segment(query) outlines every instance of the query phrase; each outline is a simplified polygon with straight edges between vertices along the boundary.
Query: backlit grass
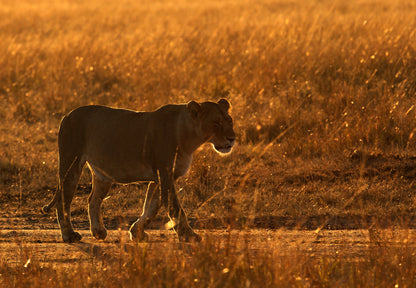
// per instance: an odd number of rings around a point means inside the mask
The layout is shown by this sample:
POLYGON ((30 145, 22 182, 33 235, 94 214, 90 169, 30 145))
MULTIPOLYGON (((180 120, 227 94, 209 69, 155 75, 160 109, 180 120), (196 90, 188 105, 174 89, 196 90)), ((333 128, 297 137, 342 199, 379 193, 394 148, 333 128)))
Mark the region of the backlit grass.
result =
MULTIPOLYGON (((182 202, 192 220, 201 223, 215 217, 222 226, 249 227, 252 220, 279 217, 299 228, 314 219, 319 222, 308 226, 333 225, 343 218, 340 228, 379 219, 385 227, 394 224, 412 227, 415 203, 416 107, 416 2, 403 0, 304 1, 260 0, 195 2, 186 0, 134 1, 28 1, 3 0, 0 4, 0 201, 2 217, 27 213, 34 215, 51 198, 57 184, 57 133, 62 116, 80 105, 99 104, 139 110, 151 110, 168 103, 211 100, 226 96, 231 102, 238 144, 230 156, 220 157, 207 145, 196 153, 191 171, 177 185, 182 202)), ((191 252, 190 258, 179 256, 163 267, 151 253, 144 256, 134 254, 131 259, 121 259, 118 265, 81 268, 74 283, 91 277, 90 286, 134 286, 139 282, 146 286, 169 286, 166 281, 177 276, 187 285, 221 287, 265 284, 265 286, 367 286, 369 278, 374 287, 412 286, 413 282, 402 269, 414 269, 413 261, 400 251, 382 250, 385 256, 374 259, 368 255, 360 262, 335 259, 314 258, 301 254, 294 257, 275 257, 275 251, 261 253, 258 258, 236 253, 231 256, 215 248, 216 243, 205 243, 200 250, 191 252), (151 264, 149 271, 137 273, 141 260, 151 264), (214 271, 207 277, 205 270, 214 271)), ((104 206, 106 220, 120 215, 139 216, 144 194, 143 186, 115 186, 104 206)), ((63 281, 70 276, 33 264, 29 270, 3 265, 0 280, 12 286, 26 287, 26 274, 35 279, 34 286, 63 281)), ((86 221, 86 200, 90 187, 90 176, 85 171, 73 210, 77 221, 86 221)))

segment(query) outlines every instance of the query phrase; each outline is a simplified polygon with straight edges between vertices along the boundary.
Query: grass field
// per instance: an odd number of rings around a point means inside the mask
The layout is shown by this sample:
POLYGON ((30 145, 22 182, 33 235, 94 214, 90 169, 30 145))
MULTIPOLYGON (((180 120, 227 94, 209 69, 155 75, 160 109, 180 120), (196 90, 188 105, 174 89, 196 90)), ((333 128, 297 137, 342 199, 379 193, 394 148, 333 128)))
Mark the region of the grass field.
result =
MULTIPOLYGON (((294 1, 285 0, 199 1, 182 0, 138 1, 126 0, 60 1, 0 0, 0 196, 0 229, 26 229, 25 224, 58 229, 55 217, 41 216, 39 210, 52 196, 57 184, 57 133, 62 116, 80 105, 100 104, 137 110, 151 110, 168 103, 213 100, 226 97, 231 103, 238 144, 231 155, 221 158, 207 145, 196 152, 191 172, 176 184, 182 202, 194 228, 236 229, 275 228, 316 230, 318 235, 324 229, 366 229, 371 233, 400 228, 405 234, 416 226, 416 196, 415 192, 416 158, 416 3, 410 0, 294 1)), ((17 267, 6 262, 0 270, 0 285, 19 287, 53 285, 69 286, 71 276, 78 286, 168 286, 171 280, 173 286, 232 287, 254 286, 323 287, 413 287, 415 280, 414 242, 406 238, 398 244, 385 235, 357 259, 343 251, 341 256, 298 252, 289 257, 280 244, 253 254, 251 248, 234 247, 225 239, 206 237, 203 244, 191 247, 188 254, 175 254, 182 250, 168 247, 169 261, 165 262, 151 248, 132 252, 131 256, 106 264, 96 260, 78 265, 75 270, 32 262, 27 270, 24 266, 36 249, 27 249, 17 267)), ((141 213, 145 187, 140 185, 115 185, 103 207, 107 225, 117 230, 117 224, 129 223, 141 213)), ((73 207, 73 216, 78 227, 87 229, 86 199, 91 188, 89 171, 85 171, 73 207)), ((163 222, 165 216, 162 212, 157 221, 163 222)))

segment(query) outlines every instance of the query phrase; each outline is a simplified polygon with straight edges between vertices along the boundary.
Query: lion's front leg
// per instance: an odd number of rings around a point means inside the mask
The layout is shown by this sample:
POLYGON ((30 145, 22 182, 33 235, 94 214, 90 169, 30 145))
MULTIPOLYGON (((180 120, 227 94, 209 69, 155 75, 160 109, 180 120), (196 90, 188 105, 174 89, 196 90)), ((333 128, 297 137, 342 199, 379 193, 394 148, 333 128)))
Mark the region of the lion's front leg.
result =
POLYGON ((133 223, 129 231, 131 241, 134 240, 139 242, 144 241, 148 241, 148 234, 144 231, 146 227, 151 221, 157 213, 161 206, 160 201, 160 190, 157 183, 150 182, 147 189, 145 202, 143 207, 143 211, 141 217, 137 221, 133 223))
POLYGON ((173 177, 170 173, 164 174, 161 173, 160 177, 161 179, 161 185, 162 201, 164 205, 168 212, 169 216, 171 220, 174 224, 174 228, 181 242, 187 242, 194 241, 198 242, 201 241, 201 237, 196 233, 192 229, 189 225, 186 215, 182 208, 178 198, 175 190, 173 177))
POLYGON ((181 242, 190 242, 194 241, 197 242, 201 241, 201 237, 196 233, 193 230, 190 226, 186 215, 181 206, 175 190, 169 192, 169 201, 167 210, 169 211, 169 216, 175 225, 174 228, 181 242))

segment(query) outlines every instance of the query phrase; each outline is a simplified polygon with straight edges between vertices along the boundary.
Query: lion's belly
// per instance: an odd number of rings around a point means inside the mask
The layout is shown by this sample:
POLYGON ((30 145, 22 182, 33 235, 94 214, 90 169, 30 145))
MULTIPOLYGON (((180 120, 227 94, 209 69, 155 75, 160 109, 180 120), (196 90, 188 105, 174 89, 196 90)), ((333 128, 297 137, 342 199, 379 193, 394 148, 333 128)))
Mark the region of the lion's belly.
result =
POLYGON ((123 183, 123 184, 142 181, 157 181, 153 172, 152 168, 147 166, 138 164, 131 167, 117 167, 113 165, 97 165, 87 161, 88 165, 95 175, 104 180, 107 180, 112 182, 123 183))

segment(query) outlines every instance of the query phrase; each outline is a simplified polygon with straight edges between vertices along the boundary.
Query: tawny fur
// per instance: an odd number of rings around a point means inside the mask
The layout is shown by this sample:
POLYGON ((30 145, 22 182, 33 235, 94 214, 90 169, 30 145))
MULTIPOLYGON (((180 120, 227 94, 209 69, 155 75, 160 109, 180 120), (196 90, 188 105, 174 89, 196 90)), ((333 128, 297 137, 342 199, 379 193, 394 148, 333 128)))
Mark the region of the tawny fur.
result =
POLYGON ((232 120, 228 113, 230 106, 228 100, 222 99, 217 102, 208 102, 198 103, 194 101, 184 104, 164 106, 153 112, 139 112, 94 105, 77 108, 64 117, 61 123, 58 137, 59 153, 59 186, 52 201, 42 209, 45 213, 55 206, 63 240, 67 242, 80 241, 81 235, 72 228, 70 216, 70 206, 83 168, 87 162, 92 174, 92 191, 90 195, 88 209, 92 234, 98 239, 104 239, 107 234, 102 218, 101 205, 113 182, 128 183, 146 180, 149 184, 142 215, 130 228, 130 238, 137 241, 147 240, 148 235, 143 231, 158 211, 161 205, 165 206, 170 217, 176 225, 175 229, 181 241, 200 240, 200 236, 193 231, 189 225, 185 214, 179 202, 175 191, 174 182, 177 178, 184 175, 189 169, 194 151, 204 143, 210 142, 219 153, 229 153, 234 143, 235 137, 232 120))

